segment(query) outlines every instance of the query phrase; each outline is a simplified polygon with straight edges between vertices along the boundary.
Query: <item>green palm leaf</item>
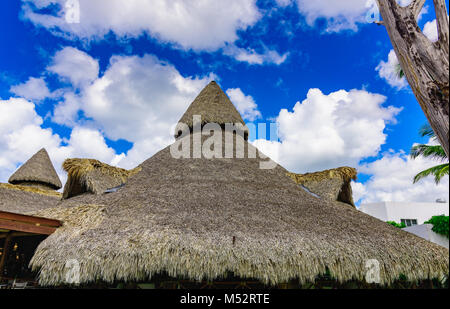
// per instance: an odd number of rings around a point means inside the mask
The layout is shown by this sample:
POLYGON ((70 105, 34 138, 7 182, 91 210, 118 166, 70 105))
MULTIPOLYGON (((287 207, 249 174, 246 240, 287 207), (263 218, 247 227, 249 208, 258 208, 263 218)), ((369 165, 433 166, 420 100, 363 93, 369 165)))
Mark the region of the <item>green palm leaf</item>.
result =
POLYGON ((449 163, 445 163, 447 164, 443 164, 430 168, 419 173, 414 177, 414 183, 415 183, 422 179, 431 175, 433 175, 435 179, 436 184, 439 184, 441 179, 446 175, 449 175, 449 163))
POLYGON ((435 138, 436 136, 433 130, 429 124, 427 123, 426 122, 419 130, 419 135, 422 137, 426 137, 435 138))
POLYGON ((444 151, 442 146, 438 145, 432 145, 420 144, 412 147, 410 152, 410 156, 414 159, 420 156, 427 158, 428 157, 439 160, 443 161, 447 159, 447 157, 445 151, 444 151))
POLYGON ((398 64, 400 63, 396 64, 395 68, 395 72, 398 78, 400 79, 404 77, 405 75, 403 70, 400 64, 398 64))
MULTIPOLYGON (((412 147, 410 153, 411 158, 415 159, 420 156, 423 157, 436 159, 442 161, 449 160, 441 145, 432 145, 420 144, 412 147)), ((415 183, 422 179, 431 175, 434 177, 436 184, 439 184, 441 180, 445 175, 449 175, 449 162, 444 164, 438 165, 430 168, 419 173, 414 177, 413 183, 415 183)), ((436 136, 430 125, 427 123, 420 128, 419 133, 421 137, 428 137, 436 139, 436 136)))

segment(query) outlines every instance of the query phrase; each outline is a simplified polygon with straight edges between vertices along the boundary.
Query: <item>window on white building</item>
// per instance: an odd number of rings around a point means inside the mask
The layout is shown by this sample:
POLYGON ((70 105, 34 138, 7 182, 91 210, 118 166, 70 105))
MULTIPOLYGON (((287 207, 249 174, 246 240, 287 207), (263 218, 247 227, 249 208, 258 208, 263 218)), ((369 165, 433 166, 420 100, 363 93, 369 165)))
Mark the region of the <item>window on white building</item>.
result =
POLYGON ((404 223, 407 227, 415 225, 417 225, 417 219, 401 219, 401 223, 404 223))

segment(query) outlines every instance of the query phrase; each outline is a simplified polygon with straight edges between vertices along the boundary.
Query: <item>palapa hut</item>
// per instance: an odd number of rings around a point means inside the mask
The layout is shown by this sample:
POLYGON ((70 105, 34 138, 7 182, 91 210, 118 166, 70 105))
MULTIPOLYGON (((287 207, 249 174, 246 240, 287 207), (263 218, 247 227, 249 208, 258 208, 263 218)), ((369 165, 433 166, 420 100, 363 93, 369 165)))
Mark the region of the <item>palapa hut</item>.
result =
POLYGON ((0 183, 0 211, 5 211, 23 214, 47 208, 54 207, 61 197, 60 193, 56 191, 62 187, 61 182, 48 155, 46 150, 42 148, 12 174, 9 179, 9 183, 0 183))
POLYGON ((48 208, 54 208, 61 198, 61 194, 55 190, 61 188, 61 183, 45 149, 41 149, 15 172, 10 178, 8 183, 0 183, 0 282, 11 278, 15 280, 34 280, 35 275, 29 271, 28 264, 38 244, 62 224, 54 220, 33 216, 29 214, 48 208))
POLYGON ((94 159, 75 159, 66 159, 63 163, 63 168, 68 174, 68 178, 64 187, 63 198, 68 198, 88 192, 95 194, 103 194, 106 190, 118 187, 126 183, 129 177, 131 177, 141 169, 138 167, 132 170, 128 170, 111 166, 94 159))
MULTIPOLYGON (((35 212, 39 215, 60 220, 65 223, 40 244, 31 261, 32 269, 40 271, 39 280, 42 285, 55 286, 66 283, 67 261, 76 261, 80 284, 130 282, 156 282, 162 275, 177 280, 183 279, 191 281, 250 280, 273 286, 291 282, 302 284, 313 282, 321 275, 327 274, 339 282, 355 281, 364 283, 367 270, 367 263, 371 261, 379 266, 380 285, 391 284, 403 274, 411 281, 443 277, 449 273, 449 250, 394 227, 350 207, 343 207, 317 194, 305 190, 288 176, 288 171, 278 165, 271 169, 260 169, 261 158, 251 158, 247 154, 257 151, 247 140, 242 140, 246 155, 241 158, 176 158, 172 154, 170 145, 139 165, 140 172, 131 177, 126 184, 115 192, 100 195, 84 194, 63 200, 54 208, 35 212)), ((222 126, 229 120, 244 123, 231 102, 215 82, 211 82, 188 108, 189 114, 199 113, 207 122, 216 122, 222 126)), ((195 139, 207 140, 210 136, 193 133, 184 136, 177 131, 176 145, 185 142, 190 146, 195 139)), ((235 145, 233 141, 224 139, 226 147, 235 145)), ((183 116, 182 120, 189 124, 189 120, 183 116)), ((346 196, 344 201, 351 202, 346 196)))
POLYGON ((302 174, 289 173, 288 175, 297 183, 302 186, 305 190, 309 191, 323 198, 336 203, 341 203, 355 207, 353 199, 351 184, 351 180, 356 180, 357 174, 356 169, 349 167, 338 167, 340 168, 331 169, 318 172, 302 174))

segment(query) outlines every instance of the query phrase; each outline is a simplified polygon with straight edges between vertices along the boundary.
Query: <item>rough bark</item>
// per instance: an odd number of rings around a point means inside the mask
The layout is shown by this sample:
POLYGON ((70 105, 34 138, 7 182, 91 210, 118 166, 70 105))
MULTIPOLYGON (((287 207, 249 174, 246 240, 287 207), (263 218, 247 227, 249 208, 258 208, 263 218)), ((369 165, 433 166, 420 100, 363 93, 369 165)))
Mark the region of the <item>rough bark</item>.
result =
POLYGON ((445 0, 434 0, 438 30, 438 41, 433 43, 423 34, 417 23, 417 18, 426 0, 414 0, 408 7, 400 7, 395 0, 377 0, 381 16, 400 64, 407 80, 430 124, 436 134, 448 157, 449 157, 449 40, 449 25, 445 0))

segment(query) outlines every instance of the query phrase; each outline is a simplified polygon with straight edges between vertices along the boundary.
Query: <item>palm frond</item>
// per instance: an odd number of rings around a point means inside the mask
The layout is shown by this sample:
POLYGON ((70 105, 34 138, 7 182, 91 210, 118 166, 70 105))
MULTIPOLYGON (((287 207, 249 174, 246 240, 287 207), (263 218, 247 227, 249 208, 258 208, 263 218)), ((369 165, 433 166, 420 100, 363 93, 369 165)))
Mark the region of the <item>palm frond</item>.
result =
POLYGON ((449 163, 444 164, 438 165, 423 171, 419 173, 414 177, 414 181, 413 182, 415 183, 422 179, 431 175, 433 175, 435 179, 435 184, 439 184, 441 180, 444 176, 449 174, 449 163))
POLYGON ((414 159, 420 156, 427 158, 428 157, 434 159, 440 160, 442 161, 447 160, 447 156, 442 146, 440 145, 432 145, 420 144, 412 147, 410 151, 410 157, 414 159))
POLYGON ((425 123, 419 130, 419 135, 422 137, 426 137, 435 138, 436 136, 434 132, 429 123, 425 123))
POLYGON ((397 63, 395 67, 395 72, 398 78, 400 79, 404 77, 405 75, 405 74, 400 64, 401 63, 397 63))

